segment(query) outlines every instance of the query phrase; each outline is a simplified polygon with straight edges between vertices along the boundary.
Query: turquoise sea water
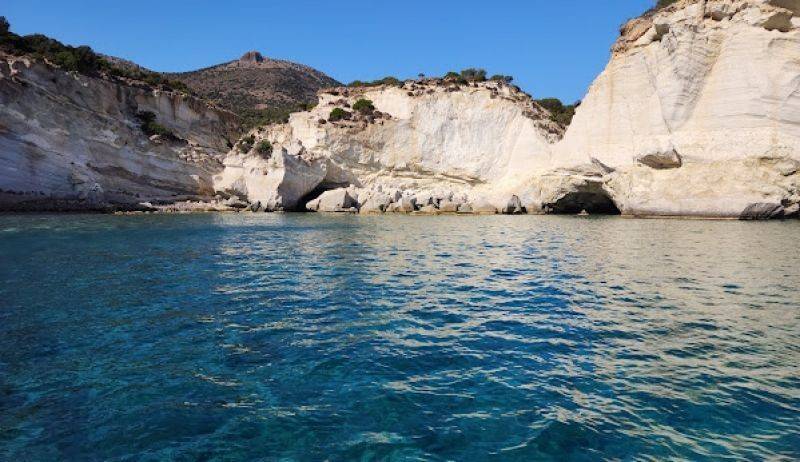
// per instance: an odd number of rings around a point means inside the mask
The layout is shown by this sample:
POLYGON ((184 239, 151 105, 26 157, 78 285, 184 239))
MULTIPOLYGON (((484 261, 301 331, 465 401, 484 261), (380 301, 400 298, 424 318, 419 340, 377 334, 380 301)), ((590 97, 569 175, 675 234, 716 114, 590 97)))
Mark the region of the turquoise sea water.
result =
POLYGON ((0 216, 0 460, 528 460, 794 460, 800 456, 800 221, 760 223, 561 217, 359 217, 355 216, 204 214, 157 216, 0 216))

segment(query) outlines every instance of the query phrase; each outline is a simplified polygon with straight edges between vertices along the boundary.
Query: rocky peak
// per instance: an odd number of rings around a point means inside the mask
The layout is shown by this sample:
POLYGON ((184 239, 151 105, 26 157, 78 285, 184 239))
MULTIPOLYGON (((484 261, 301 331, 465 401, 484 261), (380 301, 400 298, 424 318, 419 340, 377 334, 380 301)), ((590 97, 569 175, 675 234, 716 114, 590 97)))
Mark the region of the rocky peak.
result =
POLYGON ((612 48, 613 54, 620 54, 647 46, 654 42, 659 42, 675 28, 692 30, 725 28, 734 23, 758 27, 771 31, 786 32, 797 30, 800 23, 800 0, 678 0, 663 7, 652 9, 640 17, 630 20, 621 27, 620 36, 612 48))
POLYGON ((265 60, 264 56, 258 51, 249 51, 242 55, 239 61, 243 63, 260 63, 265 60))

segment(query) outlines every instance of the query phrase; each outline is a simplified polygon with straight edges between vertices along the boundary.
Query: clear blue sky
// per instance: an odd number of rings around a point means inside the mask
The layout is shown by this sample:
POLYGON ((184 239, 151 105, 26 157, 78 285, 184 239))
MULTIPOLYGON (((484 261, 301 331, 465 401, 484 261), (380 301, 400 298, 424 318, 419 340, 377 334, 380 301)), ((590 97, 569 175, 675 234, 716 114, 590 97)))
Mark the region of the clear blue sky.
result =
POLYGON ((251 48, 271 57, 286 59, 310 65, 345 83, 357 79, 366 80, 391 75, 406 78, 422 73, 433 76, 468 67, 483 67, 490 73, 512 74, 519 85, 536 97, 555 96, 570 102, 582 97, 592 80, 604 67, 620 24, 650 7, 656 0, 511 0, 503 1, 399 0, 343 0, 339 1, 305 0, 84 0, 2 0, 0 14, 7 17, 16 34, 43 33, 71 45, 87 44, 100 52, 122 57, 158 71, 185 71, 232 60, 251 48))

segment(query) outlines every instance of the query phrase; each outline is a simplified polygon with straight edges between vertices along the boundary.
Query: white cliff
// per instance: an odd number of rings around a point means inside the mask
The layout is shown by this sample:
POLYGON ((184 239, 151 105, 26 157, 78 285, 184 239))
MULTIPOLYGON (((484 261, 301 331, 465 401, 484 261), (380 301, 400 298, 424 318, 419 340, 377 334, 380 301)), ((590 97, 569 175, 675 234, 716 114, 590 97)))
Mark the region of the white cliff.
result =
POLYGON ((194 98, 180 94, 155 90, 139 83, 92 77, 64 71, 38 60, 0 55, 0 199, 0 210, 60 210, 105 208, 114 204, 124 205, 150 201, 172 201, 183 197, 213 194, 212 175, 221 169, 220 159, 228 149, 229 141, 238 137, 235 115, 213 108, 194 98), (147 136, 141 128, 140 112, 153 112, 157 123, 173 133, 175 137, 147 136))
MULTIPOLYGON (((517 210, 508 201, 520 201, 528 212, 606 212, 627 214, 723 217, 772 217, 798 214, 800 149, 800 2, 796 0, 680 0, 669 7, 649 13, 624 25, 608 66, 591 87, 563 141, 559 127, 529 97, 504 84, 492 82, 459 86, 446 80, 408 82, 402 87, 340 89, 321 94, 319 105, 310 112, 294 114, 288 124, 253 132, 255 144, 266 139, 274 146, 271 155, 258 155, 249 144, 228 154, 223 173, 214 178, 217 189, 245 194, 268 210, 303 208, 305 201, 328 189, 346 186, 357 207, 371 212, 416 210, 465 211, 517 210), (328 122, 332 108, 338 107, 353 113, 352 120, 328 122), (376 110, 360 114, 351 107, 359 99, 371 100, 376 110), (410 207, 406 199, 432 196, 433 200, 410 207)), ((314 201, 311 209, 326 210, 325 201, 314 201)), ((355 208, 330 206, 331 211, 355 208)))
POLYGON ((607 68, 593 83, 556 153, 569 166, 596 162, 614 170, 603 178, 604 188, 623 213, 646 215, 686 215, 738 217, 753 204, 774 204, 794 213, 798 201, 798 170, 800 152, 800 0, 682 0, 673 5, 625 24, 607 68))
POLYGON ((483 197, 503 207, 516 190, 525 188, 532 171, 547 171, 555 166, 550 147, 562 136, 562 128, 549 120, 549 113, 516 88, 500 82, 461 84, 445 80, 428 80, 420 82, 408 82, 401 86, 383 86, 372 88, 340 88, 320 93, 319 103, 312 111, 292 114, 288 124, 252 132, 255 140, 243 149, 235 148, 225 161, 226 170, 215 178, 216 189, 244 193, 253 201, 259 201, 268 209, 303 208, 302 198, 313 191, 351 185, 367 194, 360 203, 373 193, 401 190, 411 194, 434 194, 439 200, 445 197, 483 197), (269 156, 259 155, 255 146, 263 140, 268 140, 274 148, 269 156), (330 120, 331 112, 336 108, 347 111, 349 120, 330 120), (352 108, 359 100, 369 100, 375 107, 361 112, 352 108))

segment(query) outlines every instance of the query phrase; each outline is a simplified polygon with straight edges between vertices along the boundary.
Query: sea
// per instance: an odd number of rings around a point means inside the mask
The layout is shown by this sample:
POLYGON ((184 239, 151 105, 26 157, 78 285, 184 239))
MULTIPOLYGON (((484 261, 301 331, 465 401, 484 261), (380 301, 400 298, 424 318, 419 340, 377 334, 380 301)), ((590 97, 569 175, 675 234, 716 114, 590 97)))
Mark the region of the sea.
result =
POLYGON ((561 216, 355 216, 351 215, 210 213, 177 215, 0 215, 0 461, 528 461, 799 460, 800 451, 800 221, 749 222, 561 216))

